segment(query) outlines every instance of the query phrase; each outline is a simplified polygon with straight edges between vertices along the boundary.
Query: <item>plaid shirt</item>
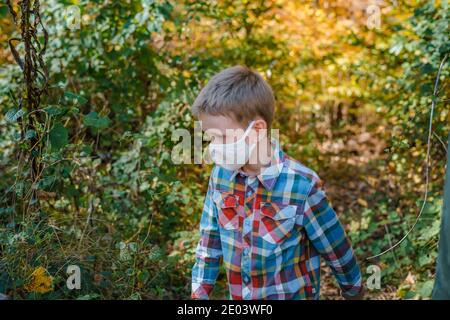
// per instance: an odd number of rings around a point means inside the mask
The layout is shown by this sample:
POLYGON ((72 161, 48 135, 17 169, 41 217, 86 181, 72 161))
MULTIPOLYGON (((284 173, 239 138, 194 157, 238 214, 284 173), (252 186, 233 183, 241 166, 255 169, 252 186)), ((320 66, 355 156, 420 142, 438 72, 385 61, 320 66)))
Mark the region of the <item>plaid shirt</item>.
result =
POLYGON ((212 171, 200 224, 201 237, 196 250, 196 261, 192 271, 192 299, 208 299, 213 289, 219 270, 220 259, 222 258, 226 272, 231 299, 318 299, 320 287, 320 256, 324 258, 332 270, 345 296, 356 296, 361 290, 361 273, 348 240, 335 212, 328 203, 324 192, 321 188, 322 183, 315 172, 284 154, 275 140, 272 144, 273 152, 272 164, 256 177, 247 176, 241 172, 228 170, 215 166, 212 171))

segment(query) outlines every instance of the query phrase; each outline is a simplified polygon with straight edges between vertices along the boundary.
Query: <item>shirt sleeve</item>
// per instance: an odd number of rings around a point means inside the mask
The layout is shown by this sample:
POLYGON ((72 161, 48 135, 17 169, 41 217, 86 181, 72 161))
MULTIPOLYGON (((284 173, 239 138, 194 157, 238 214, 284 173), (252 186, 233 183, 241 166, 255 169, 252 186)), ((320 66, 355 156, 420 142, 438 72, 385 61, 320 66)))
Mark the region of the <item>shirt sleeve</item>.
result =
POLYGON ((343 296, 350 297, 358 295, 362 289, 362 279, 360 269, 355 257, 350 243, 341 224, 340 223, 335 212, 329 204, 322 186, 322 182, 319 178, 311 187, 305 206, 304 215, 304 225, 307 235, 314 247, 325 260, 330 267, 342 291, 343 296))
POLYGON ((217 219, 217 209, 212 199, 213 188, 212 183, 212 174, 205 199, 204 206, 200 223, 200 239, 196 248, 195 263, 192 270, 192 290, 191 297, 194 299, 208 299, 213 289, 219 272, 220 258, 222 257, 222 253, 219 229, 217 219))

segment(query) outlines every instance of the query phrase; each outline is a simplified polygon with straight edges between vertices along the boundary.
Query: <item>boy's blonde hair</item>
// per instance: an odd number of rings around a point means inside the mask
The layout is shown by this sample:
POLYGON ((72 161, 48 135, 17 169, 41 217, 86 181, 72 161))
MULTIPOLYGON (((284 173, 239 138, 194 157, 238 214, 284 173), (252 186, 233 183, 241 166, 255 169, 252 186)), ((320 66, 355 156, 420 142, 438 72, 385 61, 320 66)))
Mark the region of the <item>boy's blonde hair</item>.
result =
POLYGON ((273 118, 275 100, 272 89, 262 77, 261 75, 244 66, 237 65, 224 70, 212 77, 205 87, 201 91, 192 106, 192 113, 197 116, 201 114, 229 116, 240 123, 246 125, 256 117, 259 116, 265 120, 269 129, 273 118))

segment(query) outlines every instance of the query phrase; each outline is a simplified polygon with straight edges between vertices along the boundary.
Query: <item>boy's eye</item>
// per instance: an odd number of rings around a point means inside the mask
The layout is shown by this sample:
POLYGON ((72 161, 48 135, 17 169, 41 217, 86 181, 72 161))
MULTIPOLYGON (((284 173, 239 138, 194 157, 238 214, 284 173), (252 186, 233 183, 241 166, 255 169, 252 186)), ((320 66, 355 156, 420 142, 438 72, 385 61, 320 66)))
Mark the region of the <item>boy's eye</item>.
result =
POLYGON ((214 141, 214 136, 210 134, 206 133, 204 134, 205 140, 213 142, 211 141, 214 141))
POLYGON ((222 136, 212 136, 212 140, 211 141, 216 144, 220 144, 224 143, 224 137, 222 136))

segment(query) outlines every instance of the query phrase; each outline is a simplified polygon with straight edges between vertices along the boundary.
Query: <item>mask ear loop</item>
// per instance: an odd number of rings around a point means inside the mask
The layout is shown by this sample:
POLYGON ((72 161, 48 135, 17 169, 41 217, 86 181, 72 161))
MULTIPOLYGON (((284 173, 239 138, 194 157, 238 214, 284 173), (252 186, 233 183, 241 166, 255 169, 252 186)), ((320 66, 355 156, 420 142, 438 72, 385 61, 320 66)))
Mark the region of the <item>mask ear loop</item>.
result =
MULTIPOLYGON (((255 120, 254 120, 252 121, 251 121, 249 125, 245 131, 243 135, 239 140, 235 141, 232 143, 230 144, 236 143, 240 140, 245 139, 248 135, 251 130, 252 128, 253 130, 253 126, 255 122, 255 120)), ((209 145, 214 145, 212 146, 220 145, 224 145, 222 144, 217 144, 212 142, 211 141, 209 145)))
POLYGON ((251 121, 244 133, 241 139, 243 138, 246 139, 249 135, 250 131, 253 129, 253 126, 255 122, 255 120, 251 121))
POLYGON ((247 136, 251 129, 253 129, 253 126, 255 122, 255 120, 254 120, 252 121, 251 121, 246 130, 244 133, 244 136, 247 136))
MULTIPOLYGON (((250 132, 253 128, 255 121, 254 119, 253 121, 251 121, 243 136, 245 139, 250 136, 249 135, 250 132)), ((256 147, 258 142, 259 142, 259 134, 260 133, 256 132, 256 140, 254 144, 253 143, 251 148, 249 151, 249 158, 250 156, 256 147)))
MULTIPOLYGON (((259 142, 262 138, 261 137, 261 132, 256 132, 256 140, 255 144, 259 142)), ((248 129, 246 130, 252 129, 255 122, 255 120, 253 120, 250 124, 248 129)), ((272 165, 273 161, 273 155, 269 158, 271 158, 269 164, 272 165)), ((249 133, 247 132, 247 130, 245 134, 249 133)))

